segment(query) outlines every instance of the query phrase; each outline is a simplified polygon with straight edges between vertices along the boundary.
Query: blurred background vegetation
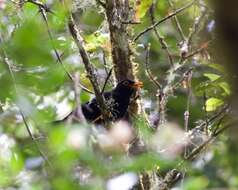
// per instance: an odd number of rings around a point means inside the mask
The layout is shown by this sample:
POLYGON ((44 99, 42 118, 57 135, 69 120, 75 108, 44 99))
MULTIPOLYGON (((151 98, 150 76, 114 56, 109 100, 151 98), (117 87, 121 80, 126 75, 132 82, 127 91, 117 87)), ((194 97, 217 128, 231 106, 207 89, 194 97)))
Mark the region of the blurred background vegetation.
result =
MULTIPOLYGON (((231 94, 230 77, 224 66, 219 63, 215 55, 216 25, 213 6, 207 0, 146 0, 130 1, 133 14, 132 23, 128 23, 128 34, 134 68, 137 78, 145 84, 140 93, 141 114, 134 118, 132 124, 123 122, 117 123, 108 131, 102 131, 90 124, 66 123, 56 126, 51 122, 63 118, 75 108, 77 103, 73 81, 69 77, 79 73, 80 102, 85 103, 94 96, 83 89, 93 90, 77 48, 67 28, 70 11, 74 12, 76 23, 85 41, 85 48, 96 71, 97 80, 102 87, 109 71, 112 67, 110 36, 104 9, 100 2, 91 0, 61 1, 50 0, 44 1, 27 0, 29 1, 0 0, 0 165, 0 189, 6 190, 21 189, 55 189, 59 190, 76 189, 115 190, 119 189, 126 190, 141 182, 141 173, 155 174, 160 180, 173 168, 180 170, 180 180, 172 186, 177 190, 226 189, 238 189, 237 152, 233 151, 232 146, 236 146, 229 141, 229 134, 223 131, 216 135, 217 131, 227 125, 231 119, 228 115, 228 98, 231 94), (134 128, 147 150, 137 155, 129 155, 128 150, 134 135, 134 128), (167 19, 134 42, 134 37, 154 23, 164 18, 187 4, 191 4, 173 17, 167 19), (206 144, 192 158, 186 159, 194 150, 206 144), (165 98, 162 113, 160 103, 161 91, 165 98), (163 115, 164 119, 159 125, 159 131, 154 125, 163 115), (153 80, 158 81, 163 90, 154 84, 153 80), (173 66, 169 61, 167 51, 169 49, 169 58, 173 58, 173 66), (166 48, 161 47, 161 40, 167 44, 166 48)), ((106 88, 110 90, 116 83, 112 74, 106 88)))

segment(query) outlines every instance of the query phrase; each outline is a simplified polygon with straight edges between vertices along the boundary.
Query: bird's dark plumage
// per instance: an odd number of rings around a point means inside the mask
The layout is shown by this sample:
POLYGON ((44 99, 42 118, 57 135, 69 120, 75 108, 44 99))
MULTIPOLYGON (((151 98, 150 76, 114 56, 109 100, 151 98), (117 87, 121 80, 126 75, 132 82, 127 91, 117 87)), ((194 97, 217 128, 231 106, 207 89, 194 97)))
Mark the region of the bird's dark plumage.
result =
MULTIPOLYGON (((141 82, 137 82, 127 79, 118 83, 116 87, 111 91, 107 92, 104 92, 103 95, 106 101, 107 107, 108 107, 111 114, 111 121, 115 121, 120 119, 124 116, 127 111, 132 95, 141 87, 142 87, 142 83, 141 82)), ((100 109, 97 103, 96 98, 93 98, 92 100, 86 103, 81 105, 82 112, 84 116, 88 122, 98 123, 102 123, 102 118, 100 109)), ((76 108, 76 110, 70 113, 64 120, 68 118, 69 116, 73 114, 77 114, 77 109, 79 109, 80 108, 76 108)))

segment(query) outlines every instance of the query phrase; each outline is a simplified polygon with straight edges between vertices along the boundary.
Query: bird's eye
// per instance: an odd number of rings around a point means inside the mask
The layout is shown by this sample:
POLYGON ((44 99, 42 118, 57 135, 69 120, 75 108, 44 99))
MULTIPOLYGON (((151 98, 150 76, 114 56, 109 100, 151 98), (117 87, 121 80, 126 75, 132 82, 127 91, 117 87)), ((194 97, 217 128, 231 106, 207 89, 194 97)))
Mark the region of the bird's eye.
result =
POLYGON ((123 83, 126 87, 127 85, 128 87, 129 83, 128 81, 124 81, 123 83))

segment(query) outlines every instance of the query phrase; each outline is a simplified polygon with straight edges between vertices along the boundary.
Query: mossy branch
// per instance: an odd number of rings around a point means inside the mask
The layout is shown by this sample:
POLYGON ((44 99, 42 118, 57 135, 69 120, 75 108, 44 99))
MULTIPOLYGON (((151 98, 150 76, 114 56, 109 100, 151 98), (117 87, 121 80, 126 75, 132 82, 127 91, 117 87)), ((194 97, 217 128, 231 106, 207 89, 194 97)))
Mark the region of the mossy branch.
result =
POLYGON ((87 52, 84 47, 84 42, 75 23, 72 15, 71 14, 69 21, 68 26, 71 34, 78 48, 80 54, 87 73, 88 75, 88 77, 93 87, 98 104, 102 114, 103 119, 107 124, 108 122, 110 117, 110 113, 108 109, 107 108, 104 97, 102 96, 100 87, 98 83, 96 75, 94 71, 94 68, 91 63, 88 55, 87 52))

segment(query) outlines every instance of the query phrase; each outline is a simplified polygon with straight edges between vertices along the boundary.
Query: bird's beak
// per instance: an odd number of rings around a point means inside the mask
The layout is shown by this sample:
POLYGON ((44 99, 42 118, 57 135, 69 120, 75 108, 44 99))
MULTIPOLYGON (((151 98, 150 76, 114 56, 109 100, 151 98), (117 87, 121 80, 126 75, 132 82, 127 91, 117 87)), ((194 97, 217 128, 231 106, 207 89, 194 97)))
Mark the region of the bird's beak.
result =
POLYGON ((139 81, 136 82, 130 86, 133 88, 138 89, 143 87, 143 83, 139 81))

